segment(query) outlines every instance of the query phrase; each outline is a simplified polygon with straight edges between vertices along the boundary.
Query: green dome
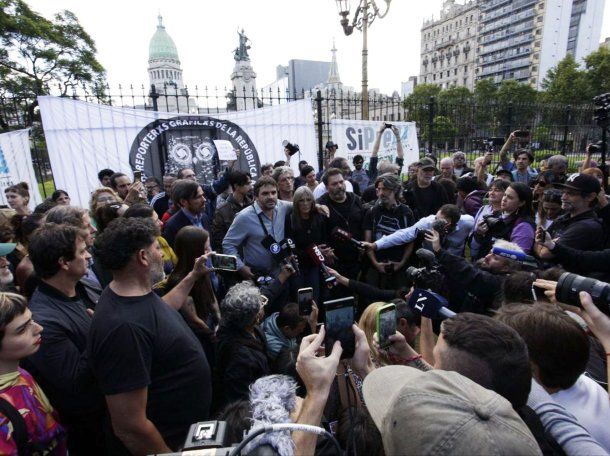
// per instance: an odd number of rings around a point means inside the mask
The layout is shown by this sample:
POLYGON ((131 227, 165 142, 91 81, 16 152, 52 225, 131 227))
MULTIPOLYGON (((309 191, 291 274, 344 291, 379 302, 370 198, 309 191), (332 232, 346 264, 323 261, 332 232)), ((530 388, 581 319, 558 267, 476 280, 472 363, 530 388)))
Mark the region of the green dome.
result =
POLYGON ((177 49, 174 42, 167 32, 162 22, 162 18, 159 14, 158 19, 158 23, 157 30, 150 41, 149 48, 149 60, 164 59, 172 59, 179 60, 177 49))

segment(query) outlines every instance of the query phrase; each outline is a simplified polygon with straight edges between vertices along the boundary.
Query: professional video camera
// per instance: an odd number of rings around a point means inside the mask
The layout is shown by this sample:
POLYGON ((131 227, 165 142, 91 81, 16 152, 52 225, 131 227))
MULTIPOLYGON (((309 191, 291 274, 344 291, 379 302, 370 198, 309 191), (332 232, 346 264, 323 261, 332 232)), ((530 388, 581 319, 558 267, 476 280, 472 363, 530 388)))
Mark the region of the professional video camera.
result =
POLYGON ((579 292, 584 291, 590 294, 595 305, 604 313, 610 316, 610 284, 591 278, 581 276, 573 273, 565 272, 560 277, 557 283, 555 295, 558 301, 567 304, 571 304, 576 306, 580 306, 579 292))
POLYGON ((282 142, 282 146, 289 151, 289 155, 292 156, 298 152, 299 152, 300 148, 297 144, 290 143, 287 139, 282 142))
POLYGON ((434 253, 424 248, 421 248, 416 251, 416 255, 424 266, 419 268, 411 266, 406 270, 406 276, 410 283, 419 288, 430 289, 438 289, 440 284, 444 283, 444 276, 440 270, 440 266, 437 261, 434 253))

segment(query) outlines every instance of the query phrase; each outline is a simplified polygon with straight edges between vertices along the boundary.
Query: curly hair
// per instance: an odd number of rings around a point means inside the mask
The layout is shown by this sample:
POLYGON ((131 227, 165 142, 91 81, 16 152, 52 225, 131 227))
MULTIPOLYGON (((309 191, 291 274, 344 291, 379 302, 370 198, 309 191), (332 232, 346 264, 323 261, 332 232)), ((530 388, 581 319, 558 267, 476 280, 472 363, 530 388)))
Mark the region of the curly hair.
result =
POLYGON ((133 257, 135 253, 152 245, 160 234, 158 226, 151 219, 137 218, 125 218, 121 217, 111 221, 101 234, 96 239, 94 248, 96 256, 104 268, 111 271, 117 271, 121 270, 127 266, 133 257))
POLYGON ((230 326, 240 328, 244 328, 254 322, 256 317, 260 310, 261 304, 260 292, 251 282, 243 281, 230 288, 220 305, 221 315, 221 324, 224 326, 230 326))
POLYGON ((95 217, 97 210, 100 206, 97 200, 100 194, 107 193, 111 195, 116 200, 113 202, 122 202, 122 199, 118 195, 112 188, 108 187, 100 187, 92 192, 89 207, 90 214, 95 217))

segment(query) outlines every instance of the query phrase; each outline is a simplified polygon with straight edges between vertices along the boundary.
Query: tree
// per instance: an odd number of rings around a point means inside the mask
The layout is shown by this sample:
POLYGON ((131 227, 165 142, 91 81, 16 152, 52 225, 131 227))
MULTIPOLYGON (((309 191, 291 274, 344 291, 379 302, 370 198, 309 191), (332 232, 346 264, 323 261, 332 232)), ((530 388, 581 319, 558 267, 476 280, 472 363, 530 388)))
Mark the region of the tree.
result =
POLYGON ((96 48, 93 40, 85 31, 74 14, 67 10, 56 14, 52 20, 48 20, 32 10, 23 0, 0 0, 0 78, 0 94, 30 100, 27 107, 30 123, 33 118, 33 111, 36 104, 36 96, 48 94, 50 85, 59 87, 61 96, 67 94, 70 90, 78 87, 97 97, 103 97, 105 82, 105 70, 96 57, 96 48))
MULTIPOLYGON (((605 47, 600 47, 598 50, 585 57, 586 78, 590 86, 591 95, 594 96, 604 93, 610 92, 610 50, 605 47)), ((586 100, 589 102, 592 100, 586 100)))
POLYGON ((490 103, 494 101, 497 94, 498 88, 496 84, 490 79, 486 78, 478 81, 475 86, 474 93, 474 98, 477 104, 481 105, 490 103))
POLYGON ((591 87, 585 71, 579 69, 579 66, 572 55, 568 54, 558 65, 550 69, 547 74, 542 83, 542 87, 544 91, 540 94, 542 102, 549 103, 554 103, 573 104, 586 103, 591 100, 591 87))
MULTIPOLYGON (((420 84, 415 87, 413 93, 406 98, 403 104, 407 114, 407 119, 415 122, 419 130, 420 137, 423 139, 427 136, 427 132, 430 116, 430 97, 437 97, 441 91, 441 88, 435 84, 420 84)), ((436 99, 432 109, 436 111, 436 99)))

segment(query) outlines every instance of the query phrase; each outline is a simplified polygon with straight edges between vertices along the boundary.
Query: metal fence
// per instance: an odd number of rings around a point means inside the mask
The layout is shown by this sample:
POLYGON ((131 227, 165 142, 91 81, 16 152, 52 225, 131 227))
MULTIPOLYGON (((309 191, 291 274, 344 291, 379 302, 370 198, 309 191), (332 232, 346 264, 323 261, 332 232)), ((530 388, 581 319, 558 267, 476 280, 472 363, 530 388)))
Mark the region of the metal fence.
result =
MULTIPOLYGON (((582 157, 586 144, 600 140, 601 131, 593 121, 593 105, 570 106, 529 103, 500 103, 494 100, 480 104, 467 99, 444 103, 432 98, 424 102, 415 102, 400 97, 371 94, 369 101, 369 120, 385 122, 413 121, 417 123, 420 151, 441 158, 461 149, 473 156, 486 148, 492 138, 497 146, 512 131, 520 129, 531 131, 531 145, 537 160, 560 152, 568 157, 572 166, 582 157)), ((108 86, 89 90, 83 87, 74 86, 68 96, 75 99, 133 109, 185 112, 193 114, 214 114, 241 109, 256 109, 309 97, 312 101, 319 156, 318 166, 321 167, 323 146, 332 136, 331 119, 362 119, 362 101, 357 93, 325 90, 313 93, 303 92, 292 95, 286 91, 267 89, 249 93, 216 87, 179 88, 175 86, 153 87, 119 85, 113 88, 108 86)), ((35 96, 0 95, 0 131, 32 127, 32 148, 34 167, 40 183, 50 181, 52 177, 42 126, 35 96)), ((60 95, 61 87, 47 87, 47 94, 60 95)), ((47 188, 42 188, 43 195, 47 196, 47 188)))

